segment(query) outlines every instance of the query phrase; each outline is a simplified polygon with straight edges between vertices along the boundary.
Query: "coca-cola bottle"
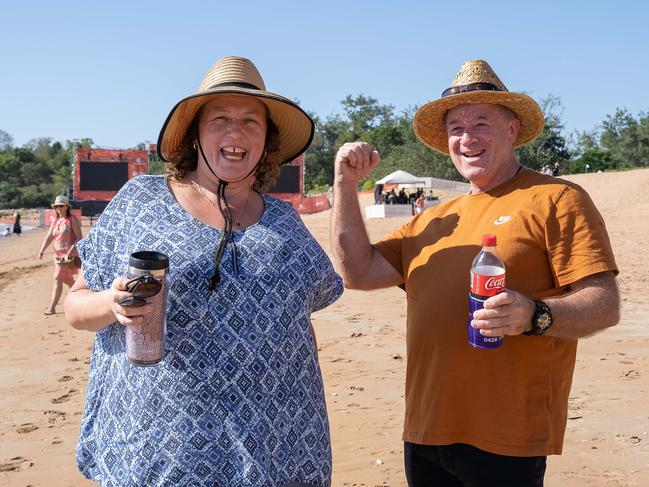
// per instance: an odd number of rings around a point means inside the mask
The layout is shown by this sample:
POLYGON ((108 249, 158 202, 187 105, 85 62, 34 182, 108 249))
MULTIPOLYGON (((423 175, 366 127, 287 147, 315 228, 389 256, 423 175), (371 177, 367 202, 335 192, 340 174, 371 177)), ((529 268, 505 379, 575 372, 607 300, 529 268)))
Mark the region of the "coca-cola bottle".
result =
POLYGON ((478 329, 472 328, 471 323, 474 311, 484 308, 484 302, 490 297, 502 292, 505 288, 505 266, 496 249, 497 238, 492 234, 485 234, 482 238, 482 248, 472 263, 470 274, 469 310, 468 331, 468 341, 474 348, 483 349, 493 349, 502 345, 504 337, 500 336, 483 336, 478 329))

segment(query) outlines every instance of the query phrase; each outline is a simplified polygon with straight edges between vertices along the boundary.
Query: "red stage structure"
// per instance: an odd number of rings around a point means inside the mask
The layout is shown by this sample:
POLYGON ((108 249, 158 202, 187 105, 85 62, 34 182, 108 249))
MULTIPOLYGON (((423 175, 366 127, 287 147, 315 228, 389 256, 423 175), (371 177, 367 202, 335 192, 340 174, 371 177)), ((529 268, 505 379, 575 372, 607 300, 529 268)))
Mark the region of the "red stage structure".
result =
MULTIPOLYGON (((94 216, 102 212, 108 203, 129 179, 142 174, 148 174, 149 162, 150 158, 156 158, 156 145, 152 144, 146 149, 77 148, 74 153, 72 205, 76 208, 80 208, 83 216, 94 216)), ((301 154, 294 160, 282 166, 276 182, 268 193, 275 197, 290 202, 299 213, 313 213, 330 208, 327 196, 303 197, 303 164, 304 158, 301 154)))

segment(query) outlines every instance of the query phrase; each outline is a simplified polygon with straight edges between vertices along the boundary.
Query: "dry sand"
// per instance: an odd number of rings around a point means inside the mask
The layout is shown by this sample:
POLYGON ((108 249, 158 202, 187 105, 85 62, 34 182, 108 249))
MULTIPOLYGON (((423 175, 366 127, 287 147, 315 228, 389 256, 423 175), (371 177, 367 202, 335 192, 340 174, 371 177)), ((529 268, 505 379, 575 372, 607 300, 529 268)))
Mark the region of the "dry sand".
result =
MULTIPOLYGON (((617 327, 580 342, 563 455, 549 458, 546 486, 649 486, 649 371, 647 362, 649 301, 649 195, 649 169, 630 172, 582 175, 569 177, 588 190, 606 220, 620 270, 619 282, 623 298, 622 320, 617 327)), ((85 395, 87 366, 93 335, 71 329, 60 314, 46 317, 42 315, 51 291, 52 264, 48 258, 41 262, 34 258, 44 234, 40 231, 0 240, 0 292, 4 318, 0 324, 0 485, 23 486, 79 486, 95 484, 83 479, 75 467, 74 452, 85 395)), ((314 315, 331 423, 334 458, 333 486, 403 486, 401 429, 403 410, 403 386, 405 366, 405 300, 401 289, 372 292, 347 291, 335 305, 314 315)), ((304 216, 305 222, 326 249, 330 249, 329 228, 330 212, 304 216)), ((370 236, 376 240, 407 220, 396 218, 368 221, 370 236)))

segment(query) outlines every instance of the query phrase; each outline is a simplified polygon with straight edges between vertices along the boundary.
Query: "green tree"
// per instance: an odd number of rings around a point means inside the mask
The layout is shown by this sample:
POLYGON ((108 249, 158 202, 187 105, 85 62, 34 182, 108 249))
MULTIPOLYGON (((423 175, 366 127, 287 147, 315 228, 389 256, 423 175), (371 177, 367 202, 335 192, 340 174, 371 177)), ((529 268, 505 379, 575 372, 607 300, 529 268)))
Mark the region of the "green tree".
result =
POLYGON ((160 175, 165 173, 165 164, 163 160, 159 158, 155 151, 148 151, 148 174, 155 175, 160 175))
POLYGON ((641 112, 637 121, 626 109, 617 109, 614 115, 609 115, 602 123, 602 129, 600 140, 601 147, 609 151, 613 160, 615 167, 625 168, 632 167, 649 166, 649 116, 641 112))
POLYGON ((20 188, 22 182, 20 178, 21 161, 16 155, 13 150, 0 153, 0 208, 14 208, 20 206, 20 188))
POLYGON ((13 146, 13 138, 10 134, 3 130, 0 130, 0 151, 5 151, 11 149, 13 146))
POLYGON ((314 137, 310 147, 307 151, 304 158, 305 176, 305 189, 308 191, 320 186, 330 186, 333 182, 333 163, 336 152, 345 139, 353 140, 349 134, 349 124, 340 115, 333 115, 324 120, 313 114, 311 115, 315 123, 314 137))
POLYGON ((575 173, 590 172, 605 171, 614 167, 614 163, 610 152, 597 146, 593 146, 585 150, 582 156, 570 162, 570 172, 575 173))
POLYGON ((380 126, 389 126, 392 124, 394 107, 391 105, 382 105, 374 98, 365 96, 361 94, 355 97, 348 95, 341 103, 349 125, 349 134, 352 140, 356 140, 361 138, 369 132, 376 129, 380 126))
POLYGON ((382 162, 368 178, 377 180, 392 172, 400 169, 421 177, 435 177, 459 181, 464 180, 455 168, 449 156, 430 149, 418 140, 413 130, 413 118, 416 111, 416 107, 410 107, 401 114, 396 121, 400 134, 401 144, 392 146, 387 153, 382 152, 382 162))
POLYGON ((529 168, 537 170, 541 170, 544 165, 558 162, 563 170, 566 170, 571 156, 566 140, 562 133, 564 126, 561 116, 563 109, 560 98, 554 95, 550 94, 546 98, 542 98, 540 104, 544 114, 545 120, 545 124, 543 130, 537 139, 522 148, 517 149, 517 153, 521 164, 529 168))
POLYGON ((597 129, 593 129, 589 131, 576 131, 571 134, 568 140, 569 151, 573 158, 579 158, 589 149, 599 146, 599 135, 597 129))

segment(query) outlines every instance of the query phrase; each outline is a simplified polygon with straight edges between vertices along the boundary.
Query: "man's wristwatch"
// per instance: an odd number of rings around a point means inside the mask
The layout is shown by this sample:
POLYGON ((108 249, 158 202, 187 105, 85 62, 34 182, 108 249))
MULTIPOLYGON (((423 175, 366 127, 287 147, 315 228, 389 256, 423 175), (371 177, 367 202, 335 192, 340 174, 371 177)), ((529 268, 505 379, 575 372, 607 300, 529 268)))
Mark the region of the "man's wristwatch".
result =
POLYGON ((542 335, 553 325, 553 318, 550 307, 545 302, 534 300, 535 308, 531 321, 532 328, 529 330, 522 333, 525 335, 542 335))

